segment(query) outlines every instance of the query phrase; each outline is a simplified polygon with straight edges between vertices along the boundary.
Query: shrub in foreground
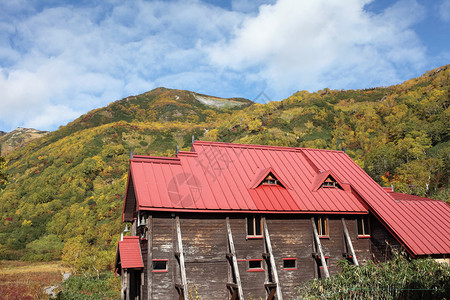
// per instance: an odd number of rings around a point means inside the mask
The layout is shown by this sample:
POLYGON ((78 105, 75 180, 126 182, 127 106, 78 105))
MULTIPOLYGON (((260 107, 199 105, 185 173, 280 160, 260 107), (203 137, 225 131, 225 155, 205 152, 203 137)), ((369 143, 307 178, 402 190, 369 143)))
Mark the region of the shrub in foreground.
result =
POLYGON ((409 260, 401 255, 397 254, 391 261, 385 263, 375 264, 371 262, 363 266, 357 266, 351 265, 346 261, 339 262, 341 273, 327 279, 309 281, 299 289, 299 293, 302 299, 450 299, 450 267, 445 264, 441 264, 429 259, 425 259, 409 260))
POLYGON ((74 276, 72 276, 63 283, 61 291, 58 294, 58 299, 84 300, 85 299, 120 299, 120 277, 114 275, 110 272, 104 272, 106 273, 101 273, 99 277, 74 276))

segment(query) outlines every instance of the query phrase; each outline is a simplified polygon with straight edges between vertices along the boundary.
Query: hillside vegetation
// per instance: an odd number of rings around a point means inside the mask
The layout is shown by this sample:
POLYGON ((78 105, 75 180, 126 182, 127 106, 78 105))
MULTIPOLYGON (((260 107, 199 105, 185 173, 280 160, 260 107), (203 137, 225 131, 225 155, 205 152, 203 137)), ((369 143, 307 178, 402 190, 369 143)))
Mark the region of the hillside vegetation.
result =
POLYGON ((116 247, 122 229, 121 216, 130 153, 156 155, 174 155, 176 145, 185 150, 190 150, 192 134, 196 139, 301 147, 343 149, 380 184, 394 186, 397 191, 432 197, 449 201, 448 172, 450 165, 450 143, 448 134, 450 94, 450 67, 445 66, 396 86, 358 90, 339 91, 326 89, 313 93, 301 91, 282 101, 258 105, 244 99, 222 99, 186 91, 159 88, 144 94, 116 101, 104 108, 97 109, 9 154, 6 158, 7 185, 3 179, 3 189, 0 193, 0 259, 51 260, 61 258, 77 272, 95 275, 112 265, 116 247))

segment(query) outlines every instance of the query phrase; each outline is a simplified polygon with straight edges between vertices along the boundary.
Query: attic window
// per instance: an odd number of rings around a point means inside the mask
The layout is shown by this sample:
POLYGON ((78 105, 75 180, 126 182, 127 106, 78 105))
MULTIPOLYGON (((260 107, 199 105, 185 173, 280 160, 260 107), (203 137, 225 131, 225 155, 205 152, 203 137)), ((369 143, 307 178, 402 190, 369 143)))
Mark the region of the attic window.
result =
POLYGON ((327 177, 327 179, 323 182, 322 187, 327 187, 325 188, 332 187, 336 187, 337 184, 336 181, 334 181, 331 177, 327 177))
POLYGON ((324 188, 337 188, 342 189, 342 188, 338 182, 331 176, 328 176, 322 184, 321 187, 324 188))
POLYGON ((263 185, 280 185, 279 181, 276 178, 272 173, 269 173, 266 177, 261 183, 263 185))

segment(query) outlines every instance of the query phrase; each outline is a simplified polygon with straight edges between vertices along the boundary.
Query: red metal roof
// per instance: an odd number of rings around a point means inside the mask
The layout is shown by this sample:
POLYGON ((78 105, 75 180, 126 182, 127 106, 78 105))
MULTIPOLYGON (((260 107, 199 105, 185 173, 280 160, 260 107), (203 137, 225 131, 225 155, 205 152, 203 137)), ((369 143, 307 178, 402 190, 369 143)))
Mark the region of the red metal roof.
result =
POLYGON ((389 193, 381 187, 351 159, 343 152, 308 149, 302 149, 311 161, 320 169, 326 170, 331 169, 340 178, 345 181, 350 182, 351 185, 369 206, 371 210, 399 240, 412 255, 416 256, 434 254, 450 254, 450 207, 442 201, 427 199, 420 197, 395 193, 389 193))
POLYGON ((205 142, 196 141, 193 146, 194 152, 180 152, 176 158, 164 158, 136 156, 131 161, 129 181, 133 183, 138 205, 135 209, 146 210, 223 211, 290 213, 296 212, 357 213, 367 213, 367 208, 352 192, 330 188, 313 191, 312 184, 316 179, 318 171, 308 160, 301 149, 281 147, 205 142), (281 182, 282 186, 257 185, 270 171, 281 182))
POLYGON ((138 268, 142 268, 144 267, 142 258, 141 253, 139 237, 137 236, 124 236, 122 241, 119 241, 118 254, 116 258, 116 268, 118 268, 118 264, 120 261, 121 269, 138 268))
MULTIPOLYGON (((412 255, 450 254, 450 207, 441 201, 423 200, 411 195, 405 200, 397 200, 395 193, 390 193, 381 187, 352 160, 345 153, 340 151, 224 143, 195 141, 191 152, 180 151, 176 158, 136 156, 131 160, 129 182, 134 189, 137 204, 135 210, 170 211, 291 213, 327 213, 364 214, 370 209, 412 255), (271 171, 283 186, 257 185, 271 171), (326 179, 330 175, 344 188, 320 188, 321 181, 326 179)), ((128 187, 126 191, 134 191, 128 187)), ((127 194, 127 199, 133 199, 127 194)), ((131 207, 124 205, 124 209, 131 207)))

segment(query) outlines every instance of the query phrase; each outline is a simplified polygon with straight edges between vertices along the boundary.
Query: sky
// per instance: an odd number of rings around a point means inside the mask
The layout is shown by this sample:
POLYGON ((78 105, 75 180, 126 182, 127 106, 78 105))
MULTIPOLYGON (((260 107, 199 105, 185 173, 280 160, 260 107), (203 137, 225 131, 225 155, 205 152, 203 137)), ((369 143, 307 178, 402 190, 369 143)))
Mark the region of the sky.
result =
POLYGON ((0 130, 7 132, 19 127, 53 131, 91 110, 131 95, 137 95, 159 87, 183 89, 220 97, 242 97, 259 102, 283 100, 299 90, 316 91, 324 88, 339 89, 354 89, 393 85, 421 75, 427 71, 450 63, 450 0, 227 0, 188 0, 154 1, 132 0, 0 0, 0 130))

